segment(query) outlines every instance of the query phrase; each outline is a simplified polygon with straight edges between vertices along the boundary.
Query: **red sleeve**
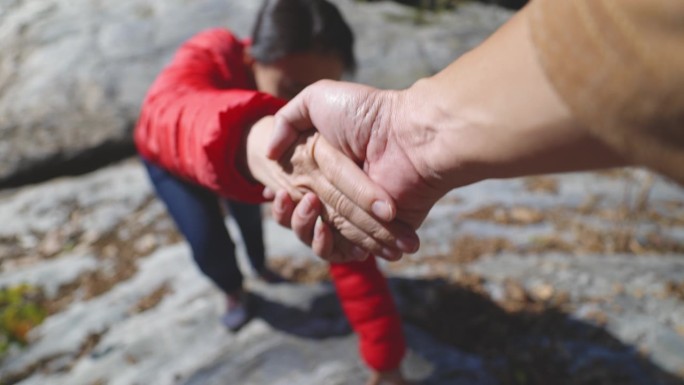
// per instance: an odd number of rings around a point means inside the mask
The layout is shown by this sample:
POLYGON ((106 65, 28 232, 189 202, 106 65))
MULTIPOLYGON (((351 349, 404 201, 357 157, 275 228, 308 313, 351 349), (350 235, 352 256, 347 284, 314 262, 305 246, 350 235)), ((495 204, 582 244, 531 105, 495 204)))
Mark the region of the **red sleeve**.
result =
POLYGON ((370 257, 365 261, 340 264, 332 264, 330 269, 333 280, 344 311, 352 326, 360 338, 360 351, 365 362, 372 368, 378 371, 385 371, 398 368, 405 353, 406 347, 400 317, 396 308, 384 275, 379 271, 374 257, 370 257))
POLYGON ((222 196, 245 202, 256 203, 264 200, 260 197, 264 186, 252 183, 239 172, 236 162, 245 129, 262 117, 274 114, 285 103, 281 99, 249 89, 251 81, 243 61, 244 45, 227 30, 214 29, 199 34, 188 41, 179 49, 170 65, 166 67, 158 77, 147 94, 134 135, 137 148, 141 155, 152 162, 183 178, 208 188, 222 196))

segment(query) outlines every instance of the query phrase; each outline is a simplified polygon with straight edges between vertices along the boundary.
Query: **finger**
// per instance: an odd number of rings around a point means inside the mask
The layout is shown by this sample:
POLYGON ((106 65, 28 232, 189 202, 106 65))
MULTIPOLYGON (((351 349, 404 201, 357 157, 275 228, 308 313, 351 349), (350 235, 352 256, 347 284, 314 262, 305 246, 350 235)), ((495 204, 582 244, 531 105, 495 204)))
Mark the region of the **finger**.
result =
POLYGON ((347 197, 364 211, 372 213, 378 218, 386 222, 392 221, 396 215, 396 207, 394 201, 386 191, 371 180, 353 161, 331 146, 327 140, 319 135, 313 145, 312 150, 315 161, 329 181, 347 197))
POLYGON ((330 227, 324 223, 320 217, 317 218, 314 228, 314 235, 311 247, 315 254, 326 260, 330 260, 333 255, 334 238, 333 233, 330 227))
POLYGON ((265 187, 262 193, 262 197, 265 199, 270 201, 274 199, 275 197, 275 192, 271 189, 269 187, 265 187))
POLYGON ((306 147, 297 147, 292 156, 293 161, 297 164, 311 164, 307 167, 311 169, 302 179, 294 184, 300 188, 311 189, 326 206, 325 212, 328 218, 336 218, 333 228, 338 229, 345 224, 345 220, 351 223, 345 236, 351 240, 360 239, 366 240, 365 247, 369 250, 380 253, 382 248, 378 241, 388 248, 395 249, 410 253, 417 251, 419 244, 419 240, 413 228, 406 224, 395 221, 388 223, 380 220, 373 215, 368 213, 349 198, 336 186, 338 179, 342 179, 342 184, 353 184, 357 182, 353 179, 364 179, 369 185, 373 184, 364 173, 351 161, 329 146, 321 139, 322 147, 316 150, 317 142, 321 136, 316 134, 307 138, 306 147), (336 172, 327 167, 328 176, 322 173, 320 163, 337 163, 349 168, 354 174, 350 177, 342 171, 336 172), (314 158, 314 153, 337 153, 339 157, 319 157, 319 163, 314 158))
POLYGON ((282 226, 287 228, 291 228, 291 224, 292 216, 295 205, 290 196, 287 192, 283 190, 279 190, 276 194, 272 206, 272 214, 276 222, 282 226))
MULTIPOLYGON (((343 237, 348 241, 350 245, 355 245, 366 251, 379 256, 385 259, 393 261, 400 259, 403 255, 402 251, 393 246, 388 246, 366 233, 351 222, 334 211, 331 207, 324 204, 323 219, 336 230, 343 237)), ((336 243, 336 248, 345 253, 345 257, 349 258, 354 252, 350 246, 343 249, 339 247, 340 243, 336 243)))
POLYGON ((399 258, 390 250, 413 253, 418 250, 420 242, 415 230, 407 224, 395 220, 389 223, 382 222, 356 205, 325 178, 321 178, 314 187, 315 192, 323 204, 324 219, 333 225, 333 227, 341 232, 343 236, 355 244, 363 247, 367 250, 377 254, 385 255, 389 258, 399 258))
MULTIPOLYGON (((291 124, 290 115, 280 114, 276 116, 271 142, 268 144, 266 153, 268 158, 274 160, 279 160, 289 148, 295 144, 300 135, 300 130, 297 129, 297 126, 292 123, 291 124)), ((308 119, 308 112, 307 115, 300 118, 302 120, 296 120, 297 122, 301 122, 299 127, 307 127, 301 131, 306 131, 314 127, 308 119)), ((297 103, 300 102, 296 99, 289 103, 297 103)), ((308 111, 306 108, 304 111, 308 111)))
POLYGON ((303 243, 309 245, 316 254, 322 258, 330 261, 341 262, 345 262, 355 260, 365 260, 371 254, 362 248, 351 243, 338 232, 334 230, 320 218, 322 204, 313 193, 307 193, 295 209, 293 213, 291 222, 293 231, 303 243))
POLYGON ((362 261, 366 259, 370 256, 370 253, 355 245, 345 238, 337 231, 333 231, 334 245, 332 253, 328 259, 331 262, 344 263, 354 261, 362 261))
POLYGON ((314 226, 320 214, 321 206, 320 202, 316 196, 312 193, 307 193, 294 210, 292 217, 291 223, 293 231, 302 242, 310 246, 314 237, 314 226))

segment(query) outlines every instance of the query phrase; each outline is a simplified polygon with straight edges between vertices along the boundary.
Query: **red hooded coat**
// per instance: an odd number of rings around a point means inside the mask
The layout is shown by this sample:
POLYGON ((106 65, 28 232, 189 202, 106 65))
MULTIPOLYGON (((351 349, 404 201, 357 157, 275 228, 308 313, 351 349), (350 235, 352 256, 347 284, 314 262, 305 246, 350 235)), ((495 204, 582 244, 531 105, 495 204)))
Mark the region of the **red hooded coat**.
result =
MULTIPOLYGON (((213 29, 198 34, 180 47, 171 63, 162 72, 148 91, 134 135, 135 143, 139 153, 146 159, 180 177, 210 189, 220 196, 248 203, 262 203, 263 186, 246 180, 236 166, 237 151, 243 144, 242 137, 245 129, 262 117, 275 114, 286 102, 270 95, 256 91, 249 69, 245 65, 245 44, 225 29, 213 29)), ((353 328, 360 335, 360 349, 365 362, 374 369, 382 371, 398 368, 405 351, 405 343, 399 317, 385 279, 378 269, 374 257, 365 261, 342 264, 331 264, 331 274, 344 310, 353 328)))

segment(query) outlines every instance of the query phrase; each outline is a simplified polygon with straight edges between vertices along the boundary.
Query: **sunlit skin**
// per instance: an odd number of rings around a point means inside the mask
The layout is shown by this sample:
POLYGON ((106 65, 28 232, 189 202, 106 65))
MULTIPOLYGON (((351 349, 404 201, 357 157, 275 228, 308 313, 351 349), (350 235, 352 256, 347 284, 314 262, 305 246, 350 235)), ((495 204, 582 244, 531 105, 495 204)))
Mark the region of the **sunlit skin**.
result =
MULTIPOLYGON (((397 219, 418 228, 436 202, 450 190, 485 179, 514 177, 554 172, 563 172, 622 166, 628 164, 625 160, 592 135, 574 117, 555 91, 543 71, 529 33, 527 8, 518 13, 481 45, 461 57, 436 75, 418 81, 408 89, 397 91, 376 89, 358 84, 337 82, 318 82, 305 90, 277 114, 279 131, 268 155, 275 159, 298 138, 298 130, 305 132, 314 127, 336 147, 355 160, 364 162, 363 167, 373 181, 390 194, 397 206, 397 219), (507 66, 496 65, 505 61, 507 66)), ((307 228, 295 217, 290 218, 279 214, 297 212, 288 201, 287 207, 273 214, 278 223, 292 224, 293 229, 301 240, 308 234, 297 232, 295 228, 307 228)), ((338 189, 353 188, 335 183, 338 189)), ((277 198, 273 207, 281 206, 277 198)), ((366 233, 373 229, 360 227, 366 233)), ((330 232, 320 231, 323 237, 330 232)), ((323 245, 331 241, 319 240, 323 245)))

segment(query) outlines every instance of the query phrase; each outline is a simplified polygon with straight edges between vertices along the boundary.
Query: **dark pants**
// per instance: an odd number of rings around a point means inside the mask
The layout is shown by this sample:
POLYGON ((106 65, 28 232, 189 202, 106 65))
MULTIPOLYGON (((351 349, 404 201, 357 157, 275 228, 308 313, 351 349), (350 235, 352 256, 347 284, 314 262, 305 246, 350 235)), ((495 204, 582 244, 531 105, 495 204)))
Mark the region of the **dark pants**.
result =
MULTIPOLYGON (((163 169, 143 160, 151 181, 159 197, 165 204, 175 223, 190 245, 193 256, 201 271, 226 293, 234 292, 242 287, 243 277, 238 267, 235 252, 235 246, 226 228, 220 198, 211 191, 176 177, 163 169)), ((265 256, 260 206, 225 200, 230 213, 238 224, 253 268, 258 272, 264 268, 265 256)))

